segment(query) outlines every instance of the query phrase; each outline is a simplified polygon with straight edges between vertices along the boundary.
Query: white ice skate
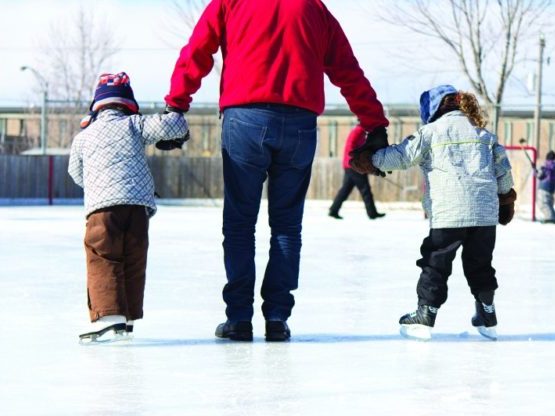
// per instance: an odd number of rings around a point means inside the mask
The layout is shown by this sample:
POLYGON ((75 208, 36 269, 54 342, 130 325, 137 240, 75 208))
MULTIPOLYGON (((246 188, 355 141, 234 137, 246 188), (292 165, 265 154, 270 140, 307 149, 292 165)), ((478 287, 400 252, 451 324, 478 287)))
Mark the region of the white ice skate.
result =
POLYGON ((481 335, 491 340, 496 341, 497 339, 496 327, 495 326, 491 327, 480 326, 476 327, 476 328, 481 335))
POLYGON ((126 323, 126 335, 130 341, 133 338, 134 320, 128 320, 126 323))
POLYGON ((401 324, 400 329, 400 333, 403 337, 416 340, 423 341, 429 341, 431 338, 431 332, 432 328, 428 326, 424 325, 416 324, 401 324))
POLYGON ((80 344, 84 344, 105 343, 130 340, 130 338, 126 329, 126 320, 125 316, 119 315, 109 315, 101 318, 91 324, 90 331, 79 335, 79 340, 80 344))

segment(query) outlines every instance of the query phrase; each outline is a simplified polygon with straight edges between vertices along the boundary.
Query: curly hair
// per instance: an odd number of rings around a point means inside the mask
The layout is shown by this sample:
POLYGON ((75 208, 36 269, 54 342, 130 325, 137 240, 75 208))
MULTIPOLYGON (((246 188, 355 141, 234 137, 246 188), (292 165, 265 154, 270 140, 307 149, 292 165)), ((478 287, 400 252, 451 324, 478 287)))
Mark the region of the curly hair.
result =
POLYGON ((459 105, 460 110, 469 118, 472 124, 478 127, 483 128, 487 125, 487 120, 484 112, 480 106, 477 99, 475 95, 469 92, 459 91, 457 95, 457 98, 459 105))

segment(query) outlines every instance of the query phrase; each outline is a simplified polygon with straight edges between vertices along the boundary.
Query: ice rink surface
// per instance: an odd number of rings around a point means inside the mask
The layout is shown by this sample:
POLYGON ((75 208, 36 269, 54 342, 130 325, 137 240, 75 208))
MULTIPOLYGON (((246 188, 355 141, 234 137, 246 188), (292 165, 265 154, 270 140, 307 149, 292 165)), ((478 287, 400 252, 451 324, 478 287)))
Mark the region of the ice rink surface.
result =
MULTIPOLYGON (((160 206, 158 214, 152 219, 144 320, 136 322, 134 342, 99 346, 79 346, 77 336, 87 325, 83 239, 85 223, 82 206, 0 207, 0 415, 219 415, 417 415, 555 415, 555 227, 518 219, 506 227, 499 226, 494 261, 500 286, 496 299, 499 341, 493 343, 478 335, 469 323, 474 306, 457 256, 449 288, 449 301, 440 309, 431 342, 406 341, 398 333, 398 317, 416 308, 415 287, 420 270, 415 266, 421 242, 429 230, 419 210, 396 210, 381 206, 387 217, 373 221, 366 219, 361 205, 354 202, 342 210, 343 222, 327 217, 327 204, 308 202, 305 215, 300 286, 295 293, 297 304, 289 321, 293 340, 284 344, 266 343, 258 293, 255 308, 255 342, 235 343, 214 339, 214 327, 225 319, 221 290, 225 280, 222 257, 221 206, 160 206)), ((263 206, 257 230, 257 272, 262 276, 267 258, 269 230, 263 206)))

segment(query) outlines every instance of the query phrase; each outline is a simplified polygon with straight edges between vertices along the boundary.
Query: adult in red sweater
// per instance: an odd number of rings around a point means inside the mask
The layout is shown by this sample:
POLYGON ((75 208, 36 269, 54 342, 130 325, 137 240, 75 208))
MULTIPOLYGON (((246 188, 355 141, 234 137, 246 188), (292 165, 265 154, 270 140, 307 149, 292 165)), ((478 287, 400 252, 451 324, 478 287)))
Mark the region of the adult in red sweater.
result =
POLYGON ((366 138, 366 132, 360 125, 356 125, 348 136, 345 144, 342 164, 344 171, 343 183, 336 196, 329 210, 329 215, 334 218, 339 219, 343 218, 338 214, 343 203, 349 196, 355 185, 361 194, 366 210, 367 214, 370 219, 382 218, 385 214, 377 212, 367 174, 361 174, 352 169, 349 162, 350 158, 350 152, 363 146, 366 138))
POLYGON ((287 322, 294 304, 292 292, 298 285, 303 210, 316 146, 316 117, 324 110, 324 74, 338 87, 362 126, 369 134, 368 143, 376 136, 376 147, 384 147, 383 139, 388 121, 372 87, 365 77, 339 24, 320 0, 212 0, 207 6, 195 27, 187 45, 182 49, 172 76, 170 92, 165 98, 168 109, 188 110, 194 93, 200 88, 202 78, 210 72, 214 64, 213 55, 221 48, 223 60, 220 89, 220 108, 223 113, 222 144, 224 187, 223 231, 224 262, 228 281, 223 290, 227 320, 216 329, 216 336, 236 340, 253 340, 252 325, 255 277, 255 229, 264 180, 268 179, 268 208, 271 231, 270 252, 261 291, 263 300, 262 311, 266 321, 266 341, 285 341, 291 337, 287 322))

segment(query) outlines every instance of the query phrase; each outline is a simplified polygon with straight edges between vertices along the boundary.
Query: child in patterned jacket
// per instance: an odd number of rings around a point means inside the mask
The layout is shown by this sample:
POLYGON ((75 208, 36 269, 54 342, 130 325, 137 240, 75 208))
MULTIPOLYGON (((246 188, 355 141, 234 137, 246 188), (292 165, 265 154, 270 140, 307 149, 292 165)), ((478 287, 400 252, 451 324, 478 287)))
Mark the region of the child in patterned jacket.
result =
POLYGON ((383 171, 408 168, 419 164, 423 172, 426 184, 424 206, 431 228, 420 249, 422 257, 416 263, 422 270, 417 286, 418 306, 416 311, 400 317, 401 334, 407 337, 427 340, 431 338, 431 329, 434 325, 438 309, 447 300, 447 281, 452 271, 452 264, 458 248, 462 247, 463 270, 475 302, 476 313, 471 322, 483 336, 496 340, 496 317, 493 299, 495 290, 498 286, 492 262, 492 257, 495 244, 497 222, 506 225, 514 216, 514 202, 516 198, 510 166, 504 147, 497 142, 497 137, 484 128, 486 123, 476 97, 472 94, 458 91, 451 85, 442 85, 423 93, 420 98, 420 110, 423 126, 415 133, 398 144, 376 151, 371 160, 373 166, 383 171))
POLYGON ((84 188, 84 197, 86 216, 85 246, 87 269, 87 292, 89 313, 92 326, 88 332, 80 335, 80 342, 111 341, 131 338, 134 320, 143 318, 143 304, 148 243, 148 230, 149 220, 156 212, 154 197, 154 182, 147 163, 145 152, 146 145, 155 144, 165 150, 180 148, 188 136, 188 125, 182 113, 169 110, 164 114, 144 116, 138 113, 139 107, 134 97, 127 74, 123 72, 116 74, 104 74, 100 77, 90 109, 90 113, 81 124, 83 130, 73 139, 68 171, 75 183, 84 188))

